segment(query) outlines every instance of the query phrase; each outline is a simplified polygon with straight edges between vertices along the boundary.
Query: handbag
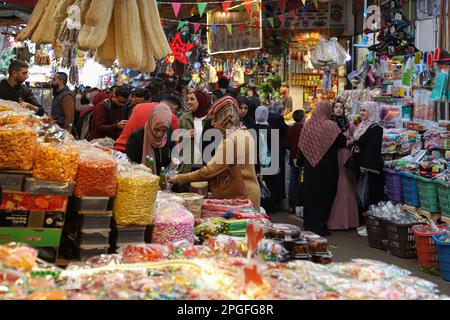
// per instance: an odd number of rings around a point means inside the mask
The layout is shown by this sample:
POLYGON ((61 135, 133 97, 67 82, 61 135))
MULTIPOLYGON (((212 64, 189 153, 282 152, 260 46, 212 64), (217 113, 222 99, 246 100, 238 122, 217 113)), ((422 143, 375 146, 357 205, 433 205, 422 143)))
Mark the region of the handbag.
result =
POLYGON ((368 203, 369 197, 368 198, 369 192, 369 175, 366 173, 360 176, 356 184, 356 196, 359 208, 364 210, 368 207, 368 203))
POLYGON ((353 147, 352 150, 351 154, 347 160, 344 165, 345 168, 351 171, 356 171, 356 155, 353 151, 353 147))

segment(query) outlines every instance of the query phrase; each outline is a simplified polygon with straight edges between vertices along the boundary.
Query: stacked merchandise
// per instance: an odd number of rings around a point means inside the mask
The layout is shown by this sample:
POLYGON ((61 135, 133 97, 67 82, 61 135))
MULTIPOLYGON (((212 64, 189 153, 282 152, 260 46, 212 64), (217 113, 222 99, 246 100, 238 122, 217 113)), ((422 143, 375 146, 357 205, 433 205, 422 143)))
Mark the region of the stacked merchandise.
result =
POLYGON ((0 243, 17 242, 25 243, 40 248, 41 256, 49 260, 55 260, 59 246, 68 202, 68 197, 73 193, 75 176, 77 171, 79 151, 66 138, 64 132, 55 127, 48 125, 15 103, 6 101, 0 101, 0 175, 0 183, 3 189, 3 201, 0 205, 0 243))
POLYGON ((20 245, 0 246, 0 284, 3 289, 1 299, 54 300, 141 300, 242 299, 254 300, 267 299, 327 300, 370 299, 413 300, 429 299, 433 300, 448 299, 448 297, 441 295, 434 284, 413 276, 406 270, 377 261, 358 259, 348 263, 338 263, 327 265, 314 264, 308 261, 293 261, 288 263, 270 262, 226 255, 221 255, 222 251, 214 252, 209 247, 195 246, 184 243, 172 244, 167 246, 152 244, 127 246, 122 254, 97 256, 82 263, 70 264, 65 271, 50 265, 38 267, 35 250, 20 245), (242 281, 242 274, 247 274, 246 281, 242 281))

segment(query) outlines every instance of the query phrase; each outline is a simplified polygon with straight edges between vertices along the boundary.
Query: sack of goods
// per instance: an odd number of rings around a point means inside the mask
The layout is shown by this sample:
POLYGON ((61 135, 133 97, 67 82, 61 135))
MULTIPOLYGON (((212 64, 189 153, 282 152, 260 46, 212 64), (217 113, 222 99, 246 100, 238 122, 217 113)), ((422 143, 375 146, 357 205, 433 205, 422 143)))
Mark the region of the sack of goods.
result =
POLYGON ((242 200, 236 199, 208 199, 203 201, 202 214, 202 218, 207 218, 224 217, 226 213, 234 210, 249 209, 253 208, 253 205, 249 199, 242 200))

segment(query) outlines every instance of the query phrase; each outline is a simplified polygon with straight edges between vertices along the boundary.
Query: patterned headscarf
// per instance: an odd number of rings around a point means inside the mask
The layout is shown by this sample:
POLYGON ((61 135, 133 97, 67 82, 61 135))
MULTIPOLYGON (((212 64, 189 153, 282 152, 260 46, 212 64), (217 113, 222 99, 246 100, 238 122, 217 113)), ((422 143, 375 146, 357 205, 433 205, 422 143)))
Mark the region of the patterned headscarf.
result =
POLYGON ((303 127, 299 141, 299 147, 303 154, 312 166, 315 167, 320 161, 333 144, 341 131, 335 122, 330 119, 332 112, 331 105, 327 102, 319 102, 315 108, 312 117, 303 127))
POLYGON ((380 107, 378 103, 376 102, 371 101, 367 101, 363 103, 361 107, 365 108, 369 114, 368 118, 361 123, 356 129, 354 135, 354 139, 355 141, 359 140, 362 135, 374 124, 376 124, 380 122, 380 107))
POLYGON ((238 104, 236 100, 230 96, 225 96, 215 101, 212 107, 209 112, 209 116, 214 119, 215 118, 219 123, 222 129, 234 129, 238 128, 240 123, 240 119, 238 111, 238 104))

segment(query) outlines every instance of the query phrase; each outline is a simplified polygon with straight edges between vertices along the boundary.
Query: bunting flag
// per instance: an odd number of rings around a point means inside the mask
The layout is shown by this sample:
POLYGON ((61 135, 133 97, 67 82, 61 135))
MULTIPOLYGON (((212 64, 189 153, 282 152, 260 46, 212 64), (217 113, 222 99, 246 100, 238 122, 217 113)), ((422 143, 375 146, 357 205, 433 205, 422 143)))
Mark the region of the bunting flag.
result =
POLYGON ((179 12, 181 7, 181 3, 175 2, 176 3, 172 3, 172 7, 176 18, 177 17, 178 17, 179 12))
POLYGON ((281 13, 278 17, 281 23, 281 26, 284 26, 285 24, 285 16, 282 14, 281 13))
POLYGON ((285 7, 286 5, 285 0, 279 0, 279 4, 281 9, 284 11, 285 11, 285 7))
POLYGON ((244 25, 245 24, 241 23, 237 26, 239 26, 240 33, 243 33, 244 31, 244 25))
POLYGON ((244 0, 245 10, 246 8, 247 13, 250 13, 251 12, 252 2, 254 0, 244 0))
POLYGON ((232 35, 232 25, 230 24, 226 24, 226 27, 230 35, 232 35))
POLYGON ((211 27, 214 33, 217 33, 217 26, 214 24, 212 24, 211 27))
POLYGON ((164 23, 163 19, 160 18, 160 24, 163 25, 164 23))
POLYGON ((187 23, 184 21, 179 21, 177 28, 177 30, 179 30, 183 27, 185 27, 183 26, 187 23))
POLYGON ((256 20, 255 22, 255 26, 256 28, 260 28, 260 20, 256 20))
POLYGON ((319 0, 314 0, 314 4, 317 10, 319 8, 318 1, 319 0))
POLYGON ((239 12, 241 13, 246 9, 244 5, 243 7, 242 5, 238 7, 239 12))
POLYGON ((303 6, 307 5, 306 4, 306 0, 302 0, 303 6))
POLYGON ((201 18, 207 6, 207 3, 198 3, 197 6, 198 6, 198 10, 201 18))
POLYGON ((228 10, 231 5, 232 2, 230 1, 226 1, 222 2, 223 13, 224 11, 227 15, 228 14, 228 10))
POLYGON ((194 33, 197 33, 201 25, 199 24, 201 23, 194 23, 194 33))
POLYGON ((268 20, 272 28, 274 28, 274 18, 273 17, 269 17, 268 20))

